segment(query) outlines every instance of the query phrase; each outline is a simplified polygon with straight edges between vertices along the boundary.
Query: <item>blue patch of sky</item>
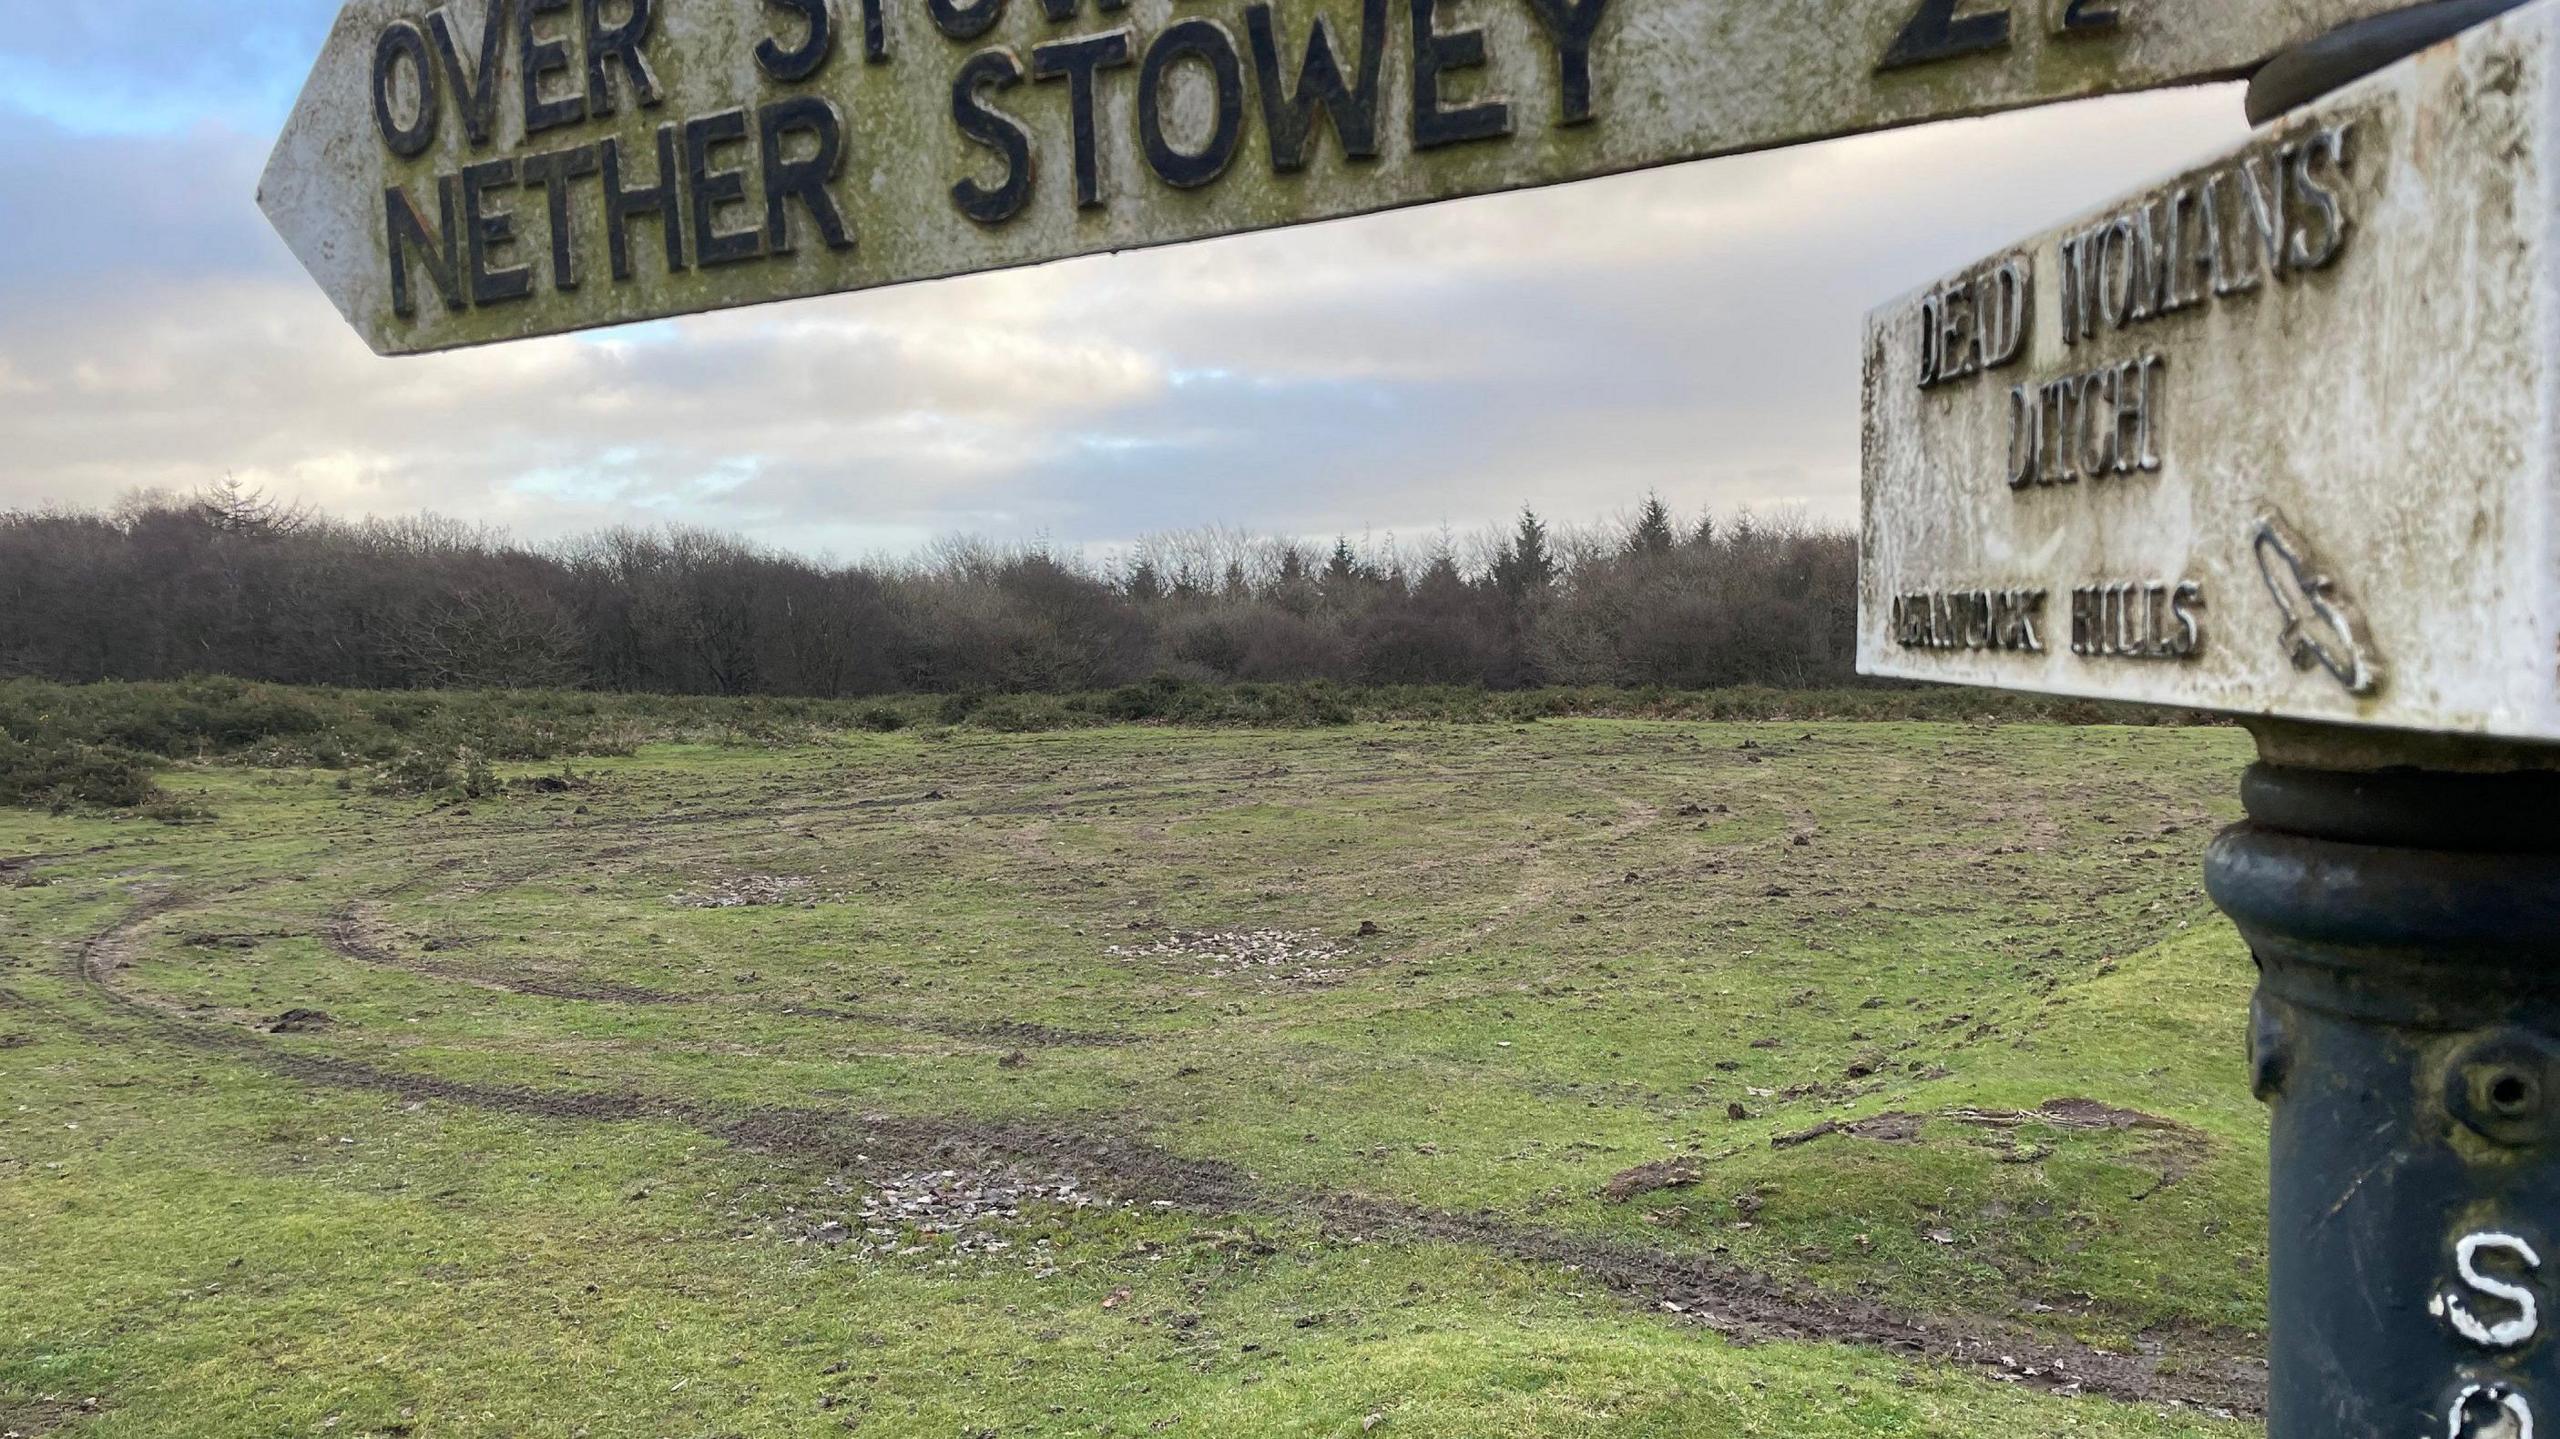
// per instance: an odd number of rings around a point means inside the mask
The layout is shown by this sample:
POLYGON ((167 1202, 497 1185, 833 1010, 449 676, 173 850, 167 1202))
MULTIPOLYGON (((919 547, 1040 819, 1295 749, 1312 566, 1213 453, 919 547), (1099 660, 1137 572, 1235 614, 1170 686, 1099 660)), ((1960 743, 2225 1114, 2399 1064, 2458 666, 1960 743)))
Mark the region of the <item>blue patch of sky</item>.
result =
POLYGON ((680 324, 674 320, 659 320, 629 324, 616 327, 578 332, 573 338, 579 343, 601 348, 634 347, 661 347, 674 343, 681 335, 680 324))
POLYGON ((1087 452, 1106 455, 1135 453, 1147 451, 1198 447, 1204 438, 1196 435, 1147 435, 1100 433, 1082 433, 1072 437, 1071 442, 1087 452))
POLYGON ((73 3, 29 3, 11 6, 0 44, 0 106, 44 118, 74 135, 135 136, 184 133, 208 122, 251 132, 279 129, 318 54, 337 9, 336 0, 256 0, 255 5, 217 5, 198 0, 77 0, 73 3))
POLYGON ((607 505, 621 502, 628 495, 632 482, 627 476, 609 473, 606 466, 581 466, 577 467, 545 467, 522 472, 507 484, 508 490, 519 495, 580 505, 607 505))
POLYGON ((718 462, 707 472, 695 478, 688 487, 690 498, 702 501, 716 501, 736 493, 755 481, 763 472, 764 464, 759 456, 745 455, 729 457, 718 462))
POLYGON ((1456 386, 1339 379, 1232 376, 1215 383, 1194 384, 1173 403, 1132 410, 1105 433, 1111 437, 1161 435, 1156 444, 1070 445, 1010 480, 1011 493, 1044 496, 1066 509, 1070 538, 1114 537, 1210 523, 1285 524, 1295 515, 1357 506, 1413 459, 1449 451, 1452 436, 1467 434, 1481 425, 1471 392, 1456 386))

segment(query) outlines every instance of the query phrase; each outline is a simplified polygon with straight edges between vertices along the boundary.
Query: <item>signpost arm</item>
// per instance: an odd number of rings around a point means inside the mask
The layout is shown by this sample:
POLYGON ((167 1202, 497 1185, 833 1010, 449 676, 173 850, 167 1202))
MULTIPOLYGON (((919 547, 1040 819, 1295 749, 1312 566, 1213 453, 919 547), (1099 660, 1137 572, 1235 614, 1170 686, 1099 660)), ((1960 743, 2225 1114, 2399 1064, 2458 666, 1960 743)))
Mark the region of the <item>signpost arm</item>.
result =
MULTIPOLYGON (((2271 1110, 2270 1439, 2528 1439, 2560 1422, 2560 1353, 2551 1336, 2560 1282, 2560 750, 2270 723, 2257 730, 2262 759, 2243 782, 2248 821, 2218 838, 2207 861, 2209 890, 2250 943, 2261 973, 2249 1035, 2253 1087, 2271 1110)), ((2260 125, 2518 4, 2521 0, 2444 0, 2358 23, 2272 62, 2250 87, 2250 119, 2260 125)))
POLYGON ((2352 23, 2274 58, 2252 78, 2246 101, 2249 123, 2261 126, 2411 55, 2524 4, 2527 0, 2435 0, 2352 23))

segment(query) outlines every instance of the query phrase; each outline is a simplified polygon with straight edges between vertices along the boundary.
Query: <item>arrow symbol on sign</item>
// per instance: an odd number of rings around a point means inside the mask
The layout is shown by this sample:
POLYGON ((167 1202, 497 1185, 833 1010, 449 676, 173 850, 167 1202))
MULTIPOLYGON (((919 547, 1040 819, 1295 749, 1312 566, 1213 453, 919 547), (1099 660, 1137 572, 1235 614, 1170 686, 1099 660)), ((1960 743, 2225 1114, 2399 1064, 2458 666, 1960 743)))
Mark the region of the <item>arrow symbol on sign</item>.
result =
POLYGON ((2258 520, 2253 545, 2260 573, 2286 625, 2279 639, 2297 670, 2324 669, 2354 695, 2367 697, 2379 691, 2386 678, 2360 607, 2342 593, 2303 537, 2276 511, 2270 508, 2258 520))

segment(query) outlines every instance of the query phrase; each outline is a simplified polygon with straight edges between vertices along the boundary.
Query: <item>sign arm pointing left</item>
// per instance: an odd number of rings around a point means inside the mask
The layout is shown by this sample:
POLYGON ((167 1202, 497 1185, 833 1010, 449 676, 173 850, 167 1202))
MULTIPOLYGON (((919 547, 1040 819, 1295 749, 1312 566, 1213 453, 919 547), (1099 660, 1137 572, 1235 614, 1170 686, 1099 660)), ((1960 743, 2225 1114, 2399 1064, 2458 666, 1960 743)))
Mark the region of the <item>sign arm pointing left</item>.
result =
POLYGON ((351 0, 338 20, 264 176, 259 201, 295 253, 372 347, 386 355, 435 351, 1310 222, 2051 102, 2228 77, 2335 24, 2392 9, 2396 0, 1829 0, 1184 0, 1018 0, 351 0))

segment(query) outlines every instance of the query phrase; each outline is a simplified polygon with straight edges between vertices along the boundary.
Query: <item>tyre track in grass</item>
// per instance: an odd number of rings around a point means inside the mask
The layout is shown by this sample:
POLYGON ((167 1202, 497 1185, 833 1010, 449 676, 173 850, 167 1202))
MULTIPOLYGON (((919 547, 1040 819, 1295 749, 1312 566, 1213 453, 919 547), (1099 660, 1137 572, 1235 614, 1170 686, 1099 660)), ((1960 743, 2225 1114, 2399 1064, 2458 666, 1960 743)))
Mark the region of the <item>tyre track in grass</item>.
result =
MULTIPOLYGON (((739 824, 785 827, 817 819, 880 815, 880 824, 838 827, 836 835, 867 834, 894 827, 908 812, 930 807, 951 821, 1073 816, 1097 808, 1228 798, 1242 803, 1263 789, 1290 790, 1278 781, 1302 777, 1299 772, 1255 769, 1232 773, 1208 773, 1166 784, 1120 781, 1074 787, 1046 799, 980 802, 955 792, 968 783, 956 775, 947 782, 954 792, 940 790, 760 807, 731 806, 640 815, 596 815, 566 826, 540 822, 493 822, 468 835, 437 834, 414 839, 409 846, 415 855, 441 860, 440 872, 452 872, 496 845, 517 840, 638 836, 645 842, 598 851, 594 858, 612 858, 655 849, 669 834, 739 824)), ((1430 769, 1325 775, 1322 782, 1330 791, 1375 789, 1427 781, 1454 784, 1515 780, 1552 781, 1552 770, 1536 764, 1470 766, 1436 763, 1430 769)), ((358 838, 376 833, 371 825, 334 826, 316 833, 319 837, 358 838)), ((501 869, 500 882, 519 882, 527 876, 501 869)), ((970 788, 1001 790, 981 776, 970 788)), ((437 877, 433 869, 418 880, 437 877)))
MULTIPOLYGON (((1035 1166, 1075 1173, 1098 1192, 1215 1219, 1257 1215, 1312 1222, 1341 1240, 1449 1243, 1570 1271, 1648 1309, 1667 1311, 1736 1342, 1842 1343, 1954 1366, 2038 1391, 2252 1416, 2263 1413, 2266 1381, 2256 1348, 2239 1335, 2185 1335, 2175 1372, 2153 1360, 2035 1335, 2007 1322, 1914 1316, 1862 1301, 1788 1289, 1765 1276, 1685 1255, 1529 1225, 1495 1214, 1441 1210, 1363 1195, 1267 1184, 1234 1164, 1178 1156, 1141 1140, 1034 1125, 780 1107, 733 1109, 625 1090, 555 1091, 461 1082, 285 1049, 253 1033, 210 1027, 116 983, 156 922, 189 906, 178 894, 148 892, 120 919, 67 950, 66 977, 111 1012, 155 1038, 241 1062, 295 1083, 558 1123, 674 1123, 750 1151, 861 1171, 883 1167, 1035 1166)), ((46 1015, 97 1042, 130 1042, 135 1032, 15 993, 0 993, 0 1004, 46 1015)))
POLYGON ((1140 1037, 1126 1032, 1072 1029, 1013 1021, 966 1021, 919 1018, 817 1005, 779 1005, 670 992, 610 981, 588 980, 527 972, 497 973, 438 961, 404 951, 384 936, 365 905, 340 909, 322 928, 319 939, 332 953, 350 962, 483 989, 557 1001, 648 1007, 700 1005, 750 1009, 773 1016, 863 1024, 990 1046, 1052 1049, 1121 1047, 1140 1042, 1140 1037))

